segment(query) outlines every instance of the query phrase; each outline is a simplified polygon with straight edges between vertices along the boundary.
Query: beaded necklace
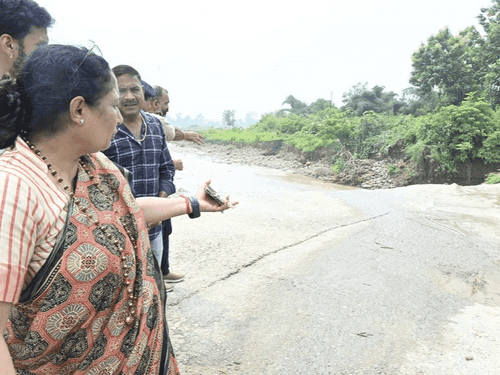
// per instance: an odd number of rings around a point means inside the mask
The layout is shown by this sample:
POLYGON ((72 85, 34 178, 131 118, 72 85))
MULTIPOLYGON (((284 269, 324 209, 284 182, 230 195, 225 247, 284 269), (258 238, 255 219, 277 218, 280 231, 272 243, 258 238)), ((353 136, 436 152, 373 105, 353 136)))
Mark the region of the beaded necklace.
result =
MULTIPOLYGON (((128 301, 126 305, 128 309, 128 315, 125 319, 125 323, 129 326, 133 325, 138 317, 136 315, 137 311, 138 292, 134 289, 134 282, 128 279, 132 271, 134 265, 134 256, 130 266, 127 261, 127 257, 124 253, 124 248, 119 240, 112 233, 107 233, 101 225, 97 217, 89 214, 87 206, 82 201, 79 197, 75 197, 75 193, 71 191, 70 187, 64 183, 64 178, 57 178, 58 172, 52 168, 52 165, 31 142, 23 138, 25 142, 32 151, 45 162, 50 173, 56 179, 59 184, 74 202, 80 211, 85 214, 89 222, 101 230, 102 234, 112 242, 118 250, 120 254, 122 274, 124 279, 124 283, 128 293, 128 301)), ((80 158, 79 163, 79 167, 86 173, 88 177, 94 184, 103 196, 108 196, 100 187, 100 178, 94 175, 88 165, 80 158)), ((133 236, 129 232, 125 226, 124 228, 133 245, 134 254, 137 254, 137 241, 133 241, 133 236)))
MULTIPOLYGON (((144 123, 145 129, 144 135, 141 139, 137 139, 138 142, 143 142, 147 135, 147 124, 142 114, 140 114, 142 121, 143 125, 144 123)), ((142 129, 142 123, 141 125, 141 131, 142 129)))

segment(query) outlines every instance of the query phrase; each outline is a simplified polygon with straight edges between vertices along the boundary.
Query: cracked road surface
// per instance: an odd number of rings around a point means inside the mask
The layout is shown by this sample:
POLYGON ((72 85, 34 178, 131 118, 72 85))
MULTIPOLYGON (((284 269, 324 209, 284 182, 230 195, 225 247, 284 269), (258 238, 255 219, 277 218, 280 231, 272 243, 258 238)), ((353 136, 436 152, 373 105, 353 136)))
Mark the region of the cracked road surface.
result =
POLYGON ((327 184, 275 170, 225 163, 193 149, 176 147, 169 146, 174 157, 183 159, 185 170, 176 174, 176 184, 180 192, 194 192, 203 179, 212 177, 213 186, 241 200, 239 207, 222 214, 204 214, 194 221, 186 217, 174 218, 170 260, 172 271, 186 273, 185 281, 176 285, 168 300, 168 316, 172 343, 183 375, 198 374, 440 374, 498 374, 500 346, 500 186, 484 185, 473 187, 422 185, 390 190, 368 191, 327 184))

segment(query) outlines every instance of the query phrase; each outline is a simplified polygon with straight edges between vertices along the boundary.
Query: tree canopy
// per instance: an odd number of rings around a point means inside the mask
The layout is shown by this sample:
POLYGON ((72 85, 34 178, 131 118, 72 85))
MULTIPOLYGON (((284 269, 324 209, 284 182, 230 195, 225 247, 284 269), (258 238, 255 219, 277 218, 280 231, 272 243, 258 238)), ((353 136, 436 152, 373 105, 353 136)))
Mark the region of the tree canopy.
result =
POLYGON ((348 92, 343 94, 343 104, 342 109, 349 109, 359 116, 368 111, 372 111, 376 113, 398 113, 399 109, 403 105, 397 98, 397 94, 391 91, 389 92, 385 92, 385 87, 376 85, 370 90, 367 82, 363 83, 360 82, 354 85, 348 92))
POLYGON ((445 106, 450 104, 459 105, 469 93, 478 93, 486 98, 494 105, 500 104, 500 0, 492 0, 493 6, 481 9, 481 14, 477 17, 484 31, 483 35, 473 26, 466 28, 455 37, 448 28, 443 29, 436 35, 429 38, 426 44, 422 44, 419 50, 413 54, 412 70, 410 83, 416 87, 421 94, 425 95, 435 91, 438 95, 440 105, 445 106))
POLYGON ((228 127, 234 127, 235 125, 235 111, 233 110, 224 110, 223 115, 223 125, 224 125, 228 127))

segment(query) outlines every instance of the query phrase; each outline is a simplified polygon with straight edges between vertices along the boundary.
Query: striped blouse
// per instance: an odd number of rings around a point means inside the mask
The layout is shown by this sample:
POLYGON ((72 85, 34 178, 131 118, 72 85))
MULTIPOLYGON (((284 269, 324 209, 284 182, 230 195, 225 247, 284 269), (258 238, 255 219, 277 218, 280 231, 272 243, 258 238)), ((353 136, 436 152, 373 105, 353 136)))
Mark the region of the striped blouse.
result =
POLYGON ((44 263, 54 246, 58 236, 64 226, 67 213, 67 204, 69 200, 69 196, 61 190, 49 176, 46 164, 32 152, 23 140, 18 138, 14 146, 0 154, 0 302, 17 303, 23 288, 34 276, 44 263))

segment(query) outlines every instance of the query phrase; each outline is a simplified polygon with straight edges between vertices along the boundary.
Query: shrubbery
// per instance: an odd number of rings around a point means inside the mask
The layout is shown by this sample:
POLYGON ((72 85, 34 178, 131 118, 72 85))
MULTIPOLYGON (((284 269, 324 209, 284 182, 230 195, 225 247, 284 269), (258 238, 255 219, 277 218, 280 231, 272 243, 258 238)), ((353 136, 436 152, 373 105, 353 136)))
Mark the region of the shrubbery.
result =
MULTIPOLYGON (((400 140, 404 140, 405 152, 416 161, 421 160, 423 152, 430 152, 432 157, 447 171, 454 172, 461 164, 471 166, 474 161, 482 161, 486 163, 500 162, 500 65, 498 61, 500 33, 500 0, 493 0, 493 6, 482 8, 477 18, 484 32, 479 32, 475 26, 468 27, 455 36, 447 27, 432 37, 413 54, 413 69, 410 80, 412 86, 404 90, 401 97, 392 91, 386 92, 384 86, 368 87, 368 83, 357 83, 343 97, 343 106, 338 110, 329 100, 319 99, 309 105, 289 95, 282 104, 286 107, 276 112, 264 115, 256 125, 244 131, 209 132, 206 137, 245 142, 280 139, 304 151, 313 151, 319 147, 330 147, 347 151, 350 158, 369 158, 378 153, 383 153, 400 140)), ((332 168, 340 170, 346 167, 334 159, 332 168)))
POLYGON ((432 157, 440 163, 446 171, 455 172, 458 166, 480 160, 486 162, 500 162, 500 110, 493 111, 490 104, 481 98, 470 95, 458 106, 452 105, 439 108, 435 112, 416 117, 412 115, 386 114, 367 111, 360 117, 350 109, 343 110, 331 107, 309 114, 303 114, 276 112, 264 115, 258 123, 248 129, 212 130, 205 133, 206 138, 240 142, 248 142, 282 140, 303 151, 313 151, 319 147, 345 147, 357 158, 369 158, 378 153, 383 153, 400 139, 404 140, 405 152, 415 160, 419 160, 424 150, 430 149, 432 157))

